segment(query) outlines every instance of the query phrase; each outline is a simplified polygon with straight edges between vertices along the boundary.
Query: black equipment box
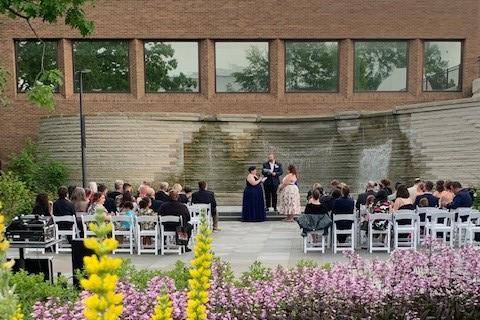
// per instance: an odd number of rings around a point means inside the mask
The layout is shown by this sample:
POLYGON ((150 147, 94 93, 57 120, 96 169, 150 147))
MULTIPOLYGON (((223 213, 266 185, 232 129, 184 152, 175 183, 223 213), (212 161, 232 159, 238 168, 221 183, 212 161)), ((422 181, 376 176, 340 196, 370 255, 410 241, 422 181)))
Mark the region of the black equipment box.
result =
POLYGON ((33 216, 30 215, 26 216, 21 216, 15 217, 7 227, 5 232, 6 238, 10 241, 23 242, 49 242, 55 240, 55 227, 51 218, 52 217, 38 216, 39 215, 33 216))

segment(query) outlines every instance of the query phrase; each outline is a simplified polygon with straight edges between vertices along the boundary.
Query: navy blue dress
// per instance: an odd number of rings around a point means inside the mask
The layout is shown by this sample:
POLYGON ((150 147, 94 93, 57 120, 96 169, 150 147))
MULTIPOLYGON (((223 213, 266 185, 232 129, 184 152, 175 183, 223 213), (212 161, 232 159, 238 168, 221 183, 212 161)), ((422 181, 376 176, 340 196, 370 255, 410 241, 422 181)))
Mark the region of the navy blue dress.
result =
MULTIPOLYGON (((242 219, 243 222, 261 222, 266 220, 265 204, 263 190, 261 183, 254 186, 247 181, 243 196, 242 219)), ((254 178, 257 180, 259 178, 254 178)))

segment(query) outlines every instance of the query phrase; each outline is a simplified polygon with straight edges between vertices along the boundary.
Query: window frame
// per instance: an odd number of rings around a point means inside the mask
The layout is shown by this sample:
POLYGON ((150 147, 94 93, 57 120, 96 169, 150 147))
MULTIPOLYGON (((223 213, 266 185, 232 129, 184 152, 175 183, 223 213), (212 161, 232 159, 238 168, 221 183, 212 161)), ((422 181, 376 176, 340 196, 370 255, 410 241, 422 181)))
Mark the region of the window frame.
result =
POLYGON ((410 51, 411 39, 352 39, 353 45, 353 92, 356 93, 409 93, 409 88, 410 82, 409 84, 410 61, 410 51), (407 46, 406 47, 406 77, 405 90, 384 90, 380 91, 374 90, 357 90, 356 87, 356 42, 405 42, 407 46))
POLYGON ((87 92, 84 88, 83 93, 106 94, 131 94, 132 92, 131 74, 130 55, 130 46, 133 39, 113 39, 109 38, 103 39, 105 38, 93 39, 81 39, 75 38, 77 39, 69 39, 71 42, 72 66, 73 76, 72 82, 73 86, 73 94, 79 94, 80 90, 77 91, 75 88, 76 79, 75 58, 74 46, 76 42, 124 42, 127 44, 128 50, 127 56, 128 66, 127 78, 128 78, 128 91, 94 91, 88 90, 87 92))
POLYGON ((341 39, 286 39, 283 40, 284 48, 284 90, 285 94, 298 93, 302 94, 315 93, 340 93, 340 82, 341 66, 340 62, 341 54, 341 39), (336 90, 332 91, 324 90, 288 90, 287 87, 287 43, 307 43, 312 42, 316 43, 323 42, 333 42, 337 43, 337 73, 336 90))
POLYGON ((421 85, 421 89, 423 93, 445 93, 452 92, 454 93, 463 92, 463 88, 464 58, 464 45, 465 39, 438 39, 434 38, 432 39, 422 39, 422 50, 421 57, 422 64, 421 66, 422 70, 421 85), (459 71, 458 90, 424 90, 425 66, 425 51, 426 45, 425 47, 426 42, 460 42, 460 62, 459 71))
POLYGON ((214 46, 214 80, 215 94, 229 94, 227 95, 234 94, 271 94, 271 56, 270 47, 273 40, 271 39, 212 39, 214 46), (231 92, 221 91, 217 91, 217 53, 216 51, 218 42, 244 43, 247 42, 266 42, 268 51, 267 53, 268 61, 267 87, 267 91, 257 91, 253 92, 245 91, 231 92))
MULTIPOLYGON (((13 38, 14 50, 14 54, 15 62, 14 66, 15 80, 15 92, 18 94, 24 94, 28 91, 24 90, 19 90, 18 81, 18 76, 19 64, 18 57, 17 42, 41 42, 38 38, 13 38)), ((59 65, 60 59, 59 60, 60 43, 61 39, 55 38, 40 38, 43 42, 55 42, 57 50, 56 53, 56 61, 57 69, 61 70, 64 77, 65 75, 59 65)), ((56 87, 54 93, 61 93, 61 88, 66 84, 62 84, 61 86, 56 87)))
POLYGON ((174 94, 201 94, 202 87, 201 86, 201 58, 200 53, 201 39, 180 39, 176 38, 174 39, 142 39, 143 46, 142 51, 143 49, 143 67, 144 73, 144 93, 147 94, 169 94, 167 93, 174 94), (197 43, 197 61, 198 59, 197 67, 198 79, 197 83, 198 91, 147 91, 146 86, 147 79, 146 74, 146 54, 145 45, 149 42, 193 42, 197 43))

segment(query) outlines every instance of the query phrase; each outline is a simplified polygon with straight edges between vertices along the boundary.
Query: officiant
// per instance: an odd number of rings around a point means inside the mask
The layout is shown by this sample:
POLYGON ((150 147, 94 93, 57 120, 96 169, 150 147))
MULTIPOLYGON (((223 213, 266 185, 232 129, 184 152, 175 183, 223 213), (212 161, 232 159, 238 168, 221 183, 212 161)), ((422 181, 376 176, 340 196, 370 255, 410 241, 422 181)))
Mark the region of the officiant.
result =
POLYGON ((263 164, 262 175, 267 178, 263 184, 265 194, 266 206, 266 210, 269 211, 271 207, 276 213, 277 209, 277 191, 280 184, 280 178, 283 173, 283 169, 281 164, 276 161, 275 153, 269 153, 268 156, 268 161, 263 164))

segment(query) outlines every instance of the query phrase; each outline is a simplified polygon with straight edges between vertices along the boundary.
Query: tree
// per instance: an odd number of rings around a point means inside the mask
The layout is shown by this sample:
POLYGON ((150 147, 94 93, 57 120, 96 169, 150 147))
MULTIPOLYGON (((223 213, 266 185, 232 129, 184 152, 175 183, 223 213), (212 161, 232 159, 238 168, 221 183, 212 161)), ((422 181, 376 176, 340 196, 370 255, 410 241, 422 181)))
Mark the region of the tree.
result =
POLYGON ((175 76, 171 76, 172 71, 176 70, 178 66, 178 61, 174 58, 175 52, 174 48, 169 44, 158 42, 147 44, 145 48, 145 63, 146 85, 146 91, 152 92, 165 91, 192 92, 196 88, 197 82, 194 78, 187 77, 183 72, 175 76))
MULTIPOLYGON (((84 36, 93 33, 94 23, 86 19, 83 6, 94 0, 63 0, 59 1, 47 0, 0 0, 0 13, 11 18, 19 18, 24 20, 28 25, 37 39, 44 44, 42 58, 40 64, 40 71, 36 78, 32 87, 27 90, 27 99, 32 103, 38 106, 53 109, 55 105, 53 95, 57 87, 62 84, 62 78, 61 73, 58 69, 46 70, 44 66, 45 44, 32 26, 31 21, 36 19, 40 19, 45 23, 55 24, 60 18, 64 18, 64 24, 78 30, 84 36)), ((2 95, 4 90, 6 76, 4 71, 0 68, 0 95, 2 95)), ((1 98, 0 103, 5 105, 5 98, 1 98)))
POLYGON ((265 51, 262 50, 255 46, 251 46, 247 51, 247 59, 250 63, 242 70, 237 72, 233 72, 232 75, 235 79, 236 83, 240 84, 242 91, 251 92, 265 92, 268 90, 269 72, 269 65, 268 56, 265 51))
POLYGON ((286 58, 286 89, 289 91, 336 91, 338 80, 338 47, 337 43, 325 42, 298 42, 294 43, 287 43, 286 58))
POLYGON ((436 44, 431 44, 429 45, 425 45, 424 60, 424 74, 425 78, 424 89, 427 89, 427 84, 434 90, 443 90, 451 88, 455 88, 457 84, 454 78, 447 79, 447 73, 449 62, 443 59, 439 46, 436 44))

